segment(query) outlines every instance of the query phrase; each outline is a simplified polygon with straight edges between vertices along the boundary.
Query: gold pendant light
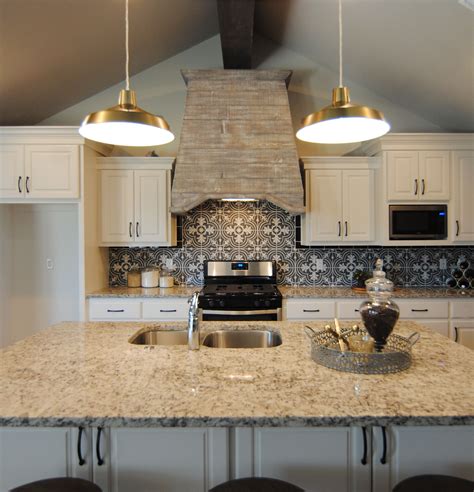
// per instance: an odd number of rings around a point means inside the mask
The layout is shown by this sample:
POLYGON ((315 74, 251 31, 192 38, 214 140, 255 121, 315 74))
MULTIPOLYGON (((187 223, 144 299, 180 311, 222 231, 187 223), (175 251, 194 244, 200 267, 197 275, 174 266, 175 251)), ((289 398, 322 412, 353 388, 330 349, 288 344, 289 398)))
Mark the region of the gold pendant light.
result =
POLYGON ((120 91, 118 105, 89 114, 84 120, 79 130, 80 134, 85 138, 107 144, 129 146, 154 146, 169 143, 175 138, 164 118, 150 113, 138 107, 136 103, 136 91, 130 90, 129 77, 129 32, 128 9, 128 0, 126 0, 125 24, 126 44, 126 89, 120 91))
POLYGON ((319 111, 308 115, 302 120, 302 126, 296 134, 297 138, 304 141, 325 144, 335 144, 359 142, 380 137, 390 131, 390 126, 380 111, 366 106, 351 104, 348 88, 342 85, 342 9, 341 0, 339 0, 339 87, 333 89, 332 104, 323 108, 319 111))

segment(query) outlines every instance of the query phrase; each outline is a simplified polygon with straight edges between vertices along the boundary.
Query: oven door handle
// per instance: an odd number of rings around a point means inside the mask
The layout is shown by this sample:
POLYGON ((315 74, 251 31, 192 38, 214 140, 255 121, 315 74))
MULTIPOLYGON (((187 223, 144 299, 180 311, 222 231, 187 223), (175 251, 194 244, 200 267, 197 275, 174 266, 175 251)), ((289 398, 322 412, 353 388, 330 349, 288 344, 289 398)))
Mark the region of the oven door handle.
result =
POLYGON ((239 310, 203 310, 203 315, 210 314, 224 315, 235 316, 249 315, 268 314, 277 314, 279 309, 269 309, 267 310, 245 310, 247 311, 239 310))

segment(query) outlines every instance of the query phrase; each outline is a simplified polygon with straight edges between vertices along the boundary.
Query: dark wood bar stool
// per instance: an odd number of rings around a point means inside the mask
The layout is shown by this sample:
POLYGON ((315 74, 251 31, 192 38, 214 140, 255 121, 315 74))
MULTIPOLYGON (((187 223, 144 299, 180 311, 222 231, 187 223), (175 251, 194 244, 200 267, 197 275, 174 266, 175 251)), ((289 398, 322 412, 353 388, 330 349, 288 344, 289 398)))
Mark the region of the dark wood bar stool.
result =
POLYGON ((418 475, 405 479, 397 484, 393 490, 393 492, 473 492, 474 488, 474 482, 464 479, 456 477, 444 475, 418 475))
POLYGON ((102 489, 93 483, 83 479, 62 477, 60 478, 54 478, 41 480, 33 482, 14 488, 9 492, 102 492, 102 489))
POLYGON ((270 478, 249 477, 249 478, 234 479, 218 485, 212 488, 209 492, 304 492, 304 489, 297 486, 281 480, 270 478))

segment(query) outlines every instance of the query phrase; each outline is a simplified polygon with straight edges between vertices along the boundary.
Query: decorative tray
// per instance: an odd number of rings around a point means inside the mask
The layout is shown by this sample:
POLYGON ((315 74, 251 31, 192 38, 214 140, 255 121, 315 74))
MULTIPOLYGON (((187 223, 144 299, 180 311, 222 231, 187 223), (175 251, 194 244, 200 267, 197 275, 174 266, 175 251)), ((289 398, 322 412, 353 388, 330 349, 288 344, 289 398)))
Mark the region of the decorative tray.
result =
MULTIPOLYGON (((311 355, 314 361, 326 367, 340 371, 365 374, 383 374, 400 372, 409 368, 412 360, 411 348, 420 338, 419 333, 415 332, 407 338, 393 334, 388 337, 386 345, 381 352, 354 352, 349 350, 341 351, 338 340, 327 330, 317 332, 310 328, 306 332, 311 340, 311 355)), ((342 338, 347 338, 354 333, 352 329, 345 329, 341 331, 342 338)), ((368 336, 366 329, 358 329, 358 333, 368 336)))

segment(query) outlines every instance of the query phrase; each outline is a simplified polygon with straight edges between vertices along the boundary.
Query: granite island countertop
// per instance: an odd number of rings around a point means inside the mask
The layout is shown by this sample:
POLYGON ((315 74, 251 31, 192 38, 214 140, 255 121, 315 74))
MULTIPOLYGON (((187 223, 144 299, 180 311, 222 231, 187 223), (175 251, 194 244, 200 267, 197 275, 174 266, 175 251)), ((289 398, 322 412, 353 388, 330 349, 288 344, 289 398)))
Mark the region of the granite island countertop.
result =
MULTIPOLYGON (((169 288, 142 288, 112 287, 107 288, 87 294, 87 298, 149 298, 172 297, 190 297, 193 293, 202 289, 202 286, 176 286, 169 288)), ((367 298, 367 293, 353 290, 349 287, 319 287, 301 286, 279 285, 278 287, 284 298, 367 298)), ((421 288, 397 288, 394 293, 394 298, 474 298, 474 289, 449 289, 441 287, 421 288)))
MULTIPOLYGON (((395 331, 405 336, 419 330, 422 339, 413 347, 413 364, 407 371, 386 375, 362 375, 335 371, 316 364, 310 357, 310 341, 304 331, 304 322, 203 322, 203 333, 222 328, 264 326, 282 333, 282 346, 266 349, 222 349, 203 347, 197 351, 189 351, 186 346, 141 346, 128 343, 130 335, 151 323, 60 323, 0 351, 0 425, 5 426, 176 426, 336 426, 359 425, 474 425, 474 387, 471 380, 474 369, 474 352, 412 322, 399 322, 395 331)), ((185 323, 153 323, 157 327, 185 328, 185 323)), ((316 329, 324 327, 324 322, 305 323, 316 329)))

